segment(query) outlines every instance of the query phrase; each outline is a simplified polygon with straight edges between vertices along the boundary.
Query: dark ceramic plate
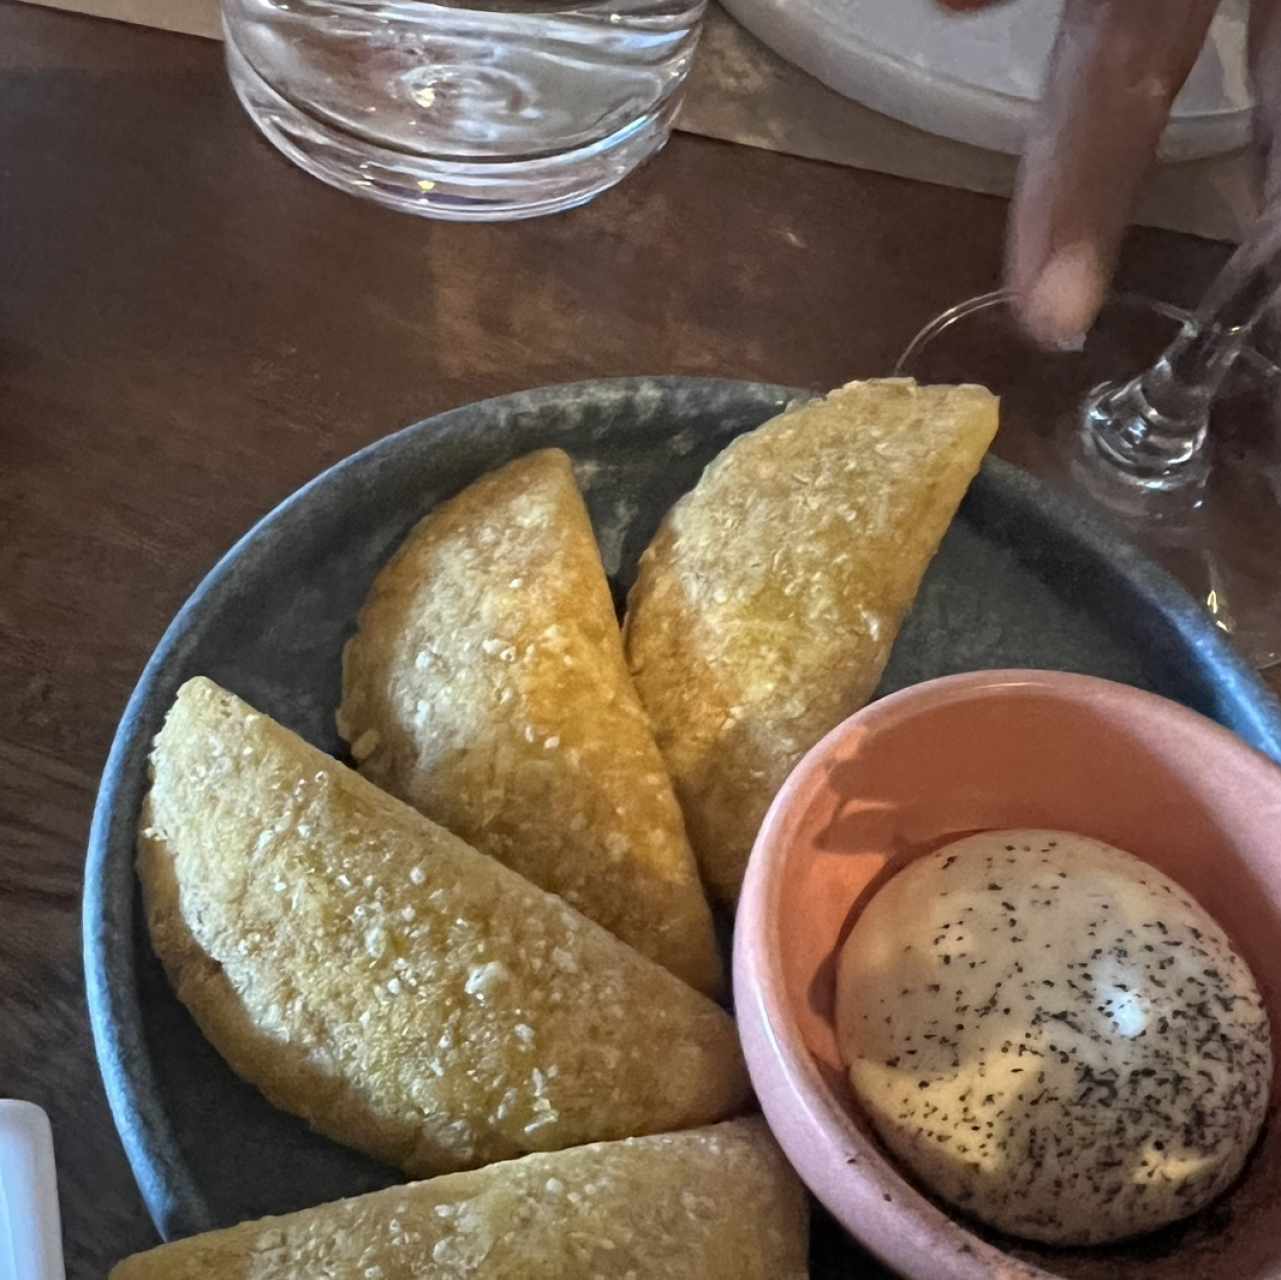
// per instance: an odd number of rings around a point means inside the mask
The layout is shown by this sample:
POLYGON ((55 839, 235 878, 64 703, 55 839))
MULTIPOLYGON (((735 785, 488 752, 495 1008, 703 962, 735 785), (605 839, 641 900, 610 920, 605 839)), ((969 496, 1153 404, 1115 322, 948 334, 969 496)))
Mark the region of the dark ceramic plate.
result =
MULTIPOLYGON (((313 1134, 233 1076, 171 994, 142 931, 132 852, 149 744, 181 682, 205 673, 330 752, 339 750, 332 714, 339 695, 340 653, 371 579, 392 548, 427 509, 483 472, 537 446, 560 445, 574 457, 617 599, 621 602, 641 552, 665 510, 730 438, 770 417, 800 392, 758 384, 688 379, 637 379, 547 389, 468 406, 413 426, 360 452, 310 483, 260 522, 216 566, 174 620, 143 673, 122 720, 103 777, 90 839, 84 909, 84 939, 89 1008, 107 1094, 134 1172, 159 1232, 168 1239, 369 1190, 393 1181, 396 1173, 313 1134)), ((945 673, 996 667, 1042 667, 1092 673, 1164 693, 1222 722, 1258 748, 1281 760, 1281 708, 1188 596, 1139 554, 1016 469, 990 459, 976 481, 927 578, 883 682, 885 691, 945 673)), ((816 1233, 815 1276, 843 1274, 860 1255, 840 1237, 821 1227, 816 1233)))

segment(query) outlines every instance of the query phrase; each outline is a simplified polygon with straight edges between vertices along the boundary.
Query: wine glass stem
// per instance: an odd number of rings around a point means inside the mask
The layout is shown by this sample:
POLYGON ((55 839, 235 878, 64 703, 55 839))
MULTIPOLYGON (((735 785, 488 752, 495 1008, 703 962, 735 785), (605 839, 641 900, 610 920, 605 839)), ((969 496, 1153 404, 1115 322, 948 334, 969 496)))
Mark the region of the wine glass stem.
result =
POLYGON ((1203 450, 1212 402, 1254 327, 1276 294, 1278 269, 1281 264, 1281 209, 1280 205, 1267 212, 1217 276, 1198 309, 1154 365, 1128 381, 1101 386, 1086 400, 1084 426, 1099 455, 1142 485, 1170 488, 1205 478, 1203 450))
POLYGON ((1211 405, 1248 334, 1248 326, 1237 326, 1230 330, 1189 321, 1155 364, 1137 376, 1122 384, 1106 384, 1095 391, 1087 401, 1086 424, 1101 454, 1141 483, 1169 486, 1193 480, 1198 473, 1211 405))

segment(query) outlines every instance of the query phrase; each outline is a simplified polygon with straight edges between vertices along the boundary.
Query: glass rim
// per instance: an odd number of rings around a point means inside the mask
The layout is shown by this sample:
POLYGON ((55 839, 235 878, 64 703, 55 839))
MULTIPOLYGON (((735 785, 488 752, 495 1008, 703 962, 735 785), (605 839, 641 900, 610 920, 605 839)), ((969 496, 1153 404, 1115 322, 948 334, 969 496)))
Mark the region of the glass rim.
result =
MULTIPOLYGON (((910 365, 930 343, 957 323, 979 313, 998 307, 1008 307, 1016 297, 1015 290, 1002 288, 962 300, 932 318, 913 337, 896 361, 893 370, 894 376, 911 376, 910 365)), ((1120 305, 1150 310, 1180 325, 1197 323, 1195 313, 1185 308, 1132 291, 1112 291, 1105 296, 1101 310, 1120 305)), ((1251 341, 1243 347, 1237 358, 1248 361, 1253 371, 1269 379, 1281 379, 1281 366, 1251 341)))

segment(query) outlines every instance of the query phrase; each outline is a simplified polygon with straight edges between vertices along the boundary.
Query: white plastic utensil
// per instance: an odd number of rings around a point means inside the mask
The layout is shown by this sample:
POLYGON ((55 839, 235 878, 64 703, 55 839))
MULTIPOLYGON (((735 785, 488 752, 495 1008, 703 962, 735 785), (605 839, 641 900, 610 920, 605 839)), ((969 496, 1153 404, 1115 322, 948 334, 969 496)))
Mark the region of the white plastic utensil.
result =
POLYGON ((48 1119, 42 1108, 28 1102, 0 1099, 0 1280, 65 1280, 52 1136, 48 1119))

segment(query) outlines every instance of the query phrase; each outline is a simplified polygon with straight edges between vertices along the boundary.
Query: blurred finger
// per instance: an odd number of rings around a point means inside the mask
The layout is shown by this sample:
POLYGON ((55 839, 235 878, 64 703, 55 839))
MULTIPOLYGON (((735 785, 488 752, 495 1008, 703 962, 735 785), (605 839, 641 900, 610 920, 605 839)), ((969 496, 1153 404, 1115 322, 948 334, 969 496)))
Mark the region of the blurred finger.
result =
POLYGON ((1008 272, 1027 329, 1045 346, 1071 346, 1079 342, 1098 313, 1140 185, 1149 169, 1172 103, 1198 55, 1219 0, 1067 0, 1037 120, 1027 141, 1013 211, 1008 272))
POLYGON ((1276 145, 1281 129, 1281 2, 1277 0, 1253 0, 1250 13, 1249 47, 1250 63, 1255 95, 1254 146, 1258 169, 1258 189, 1264 203, 1271 203, 1281 197, 1281 158, 1276 145))

